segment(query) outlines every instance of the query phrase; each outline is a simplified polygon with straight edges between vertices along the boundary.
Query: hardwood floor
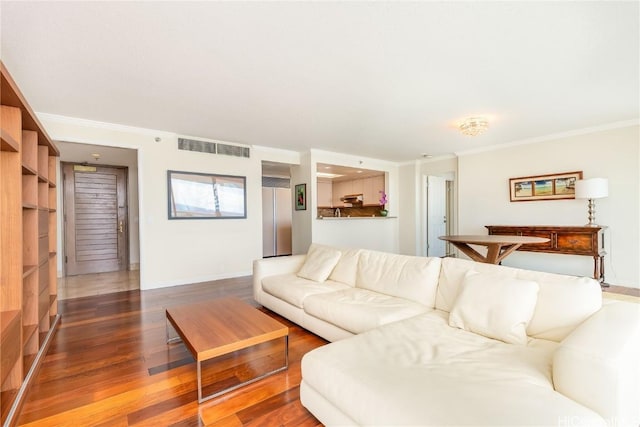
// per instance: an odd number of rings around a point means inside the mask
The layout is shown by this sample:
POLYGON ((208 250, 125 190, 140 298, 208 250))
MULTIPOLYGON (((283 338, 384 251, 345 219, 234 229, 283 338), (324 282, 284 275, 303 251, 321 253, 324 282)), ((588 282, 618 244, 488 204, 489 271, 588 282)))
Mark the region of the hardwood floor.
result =
MULTIPOLYGON (((142 292, 137 290, 64 300, 59 303, 62 322, 19 416, 18 423, 25 426, 249 426, 316 426, 321 424, 299 403, 300 361, 305 353, 327 342, 268 310, 263 310, 290 328, 289 353, 289 369, 199 405, 197 401, 196 371, 193 359, 183 344, 166 345, 165 307, 225 296, 235 296, 253 305, 251 276, 142 292)), ((281 343, 276 351, 282 352, 281 343)))
MULTIPOLYGON (((327 342, 267 310, 262 310, 290 327, 290 365, 288 370, 202 404, 197 404, 195 363, 183 344, 167 345, 165 341, 165 307, 225 296, 235 296, 253 305, 251 277, 247 277, 146 291, 129 290, 112 293, 106 292, 138 286, 138 272, 123 274, 106 273, 68 278, 72 283, 66 298, 58 303, 62 321, 18 419, 20 426, 209 426, 224 427, 276 425, 281 426, 315 426, 320 424, 299 402, 300 360, 305 353, 327 342), (100 295, 78 297, 92 292, 100 295)), ((623 299, 638 302, 639 298, 622 294, 620 287, 606 288, 605 298, 623 299)), ((241 366, 233 372, 247 370, 241 366)))
POLYGON ((62 277, 58 279, 58 300, 60 301, 68 299, 105 294, 123 291, 136 290, 140 290, 139 279, 139 271, 132 271, 126 270, 120 271, 62 277))

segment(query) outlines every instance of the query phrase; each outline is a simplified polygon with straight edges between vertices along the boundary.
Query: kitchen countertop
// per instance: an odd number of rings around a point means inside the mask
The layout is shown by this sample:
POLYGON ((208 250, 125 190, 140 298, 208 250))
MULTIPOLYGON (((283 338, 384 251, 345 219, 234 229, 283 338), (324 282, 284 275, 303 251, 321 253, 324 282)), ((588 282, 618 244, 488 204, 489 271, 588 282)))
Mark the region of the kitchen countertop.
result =
POLYGON ((318 217, 315 219, 322 220, 355 220, 370 219, 368 220, 375 219, 387 219, 398 218, 395 216, 388 216, 384 217, 380 216, 355 216, 351 217, 347 216, 337 217, 324 217, 320 216, 322 217, 318 217))

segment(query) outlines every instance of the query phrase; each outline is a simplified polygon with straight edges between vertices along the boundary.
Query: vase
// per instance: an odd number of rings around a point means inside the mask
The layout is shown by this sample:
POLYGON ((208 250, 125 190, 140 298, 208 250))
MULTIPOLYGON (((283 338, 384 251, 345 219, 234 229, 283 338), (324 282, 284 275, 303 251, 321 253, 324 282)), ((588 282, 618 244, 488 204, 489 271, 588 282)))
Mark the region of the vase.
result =
POLYGON ((385 217, 388 215, 388 211, 385 209, 381 210, 380 211, 380 216, 385 217))

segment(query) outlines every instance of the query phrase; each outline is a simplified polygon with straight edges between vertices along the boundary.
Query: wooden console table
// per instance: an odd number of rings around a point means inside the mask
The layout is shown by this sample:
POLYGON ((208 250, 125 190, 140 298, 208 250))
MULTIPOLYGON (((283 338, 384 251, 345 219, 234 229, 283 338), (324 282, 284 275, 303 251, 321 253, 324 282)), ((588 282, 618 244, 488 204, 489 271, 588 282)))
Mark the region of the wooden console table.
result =
POLYGON ((593 277, 604 284, 604 257, 606 253, 604 249, 604 233, 607 227, 603 226, 590 227, 586 226, 520 226, 498 225, 487 225, 489 235, 507 235, 541 237, 548 238, 550 242, 533 245, 523 245, 516 250, 523 251, 592 256, 594 260, 593 277))

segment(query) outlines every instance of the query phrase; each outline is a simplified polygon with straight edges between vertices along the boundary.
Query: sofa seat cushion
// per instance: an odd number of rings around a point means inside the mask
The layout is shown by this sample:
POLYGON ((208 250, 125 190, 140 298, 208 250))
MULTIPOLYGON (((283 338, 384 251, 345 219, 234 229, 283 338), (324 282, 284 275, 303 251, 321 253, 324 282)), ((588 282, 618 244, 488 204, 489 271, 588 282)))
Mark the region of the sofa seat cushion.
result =
POLYGON ((526 346, 508 344, 447 325, 448 314, 436 310, 389 324, 350 338, 332 343, 307 353, 302 360, 302 375, 305 385, 322 395, 327 401, 359 425, 421 425, 561 425, 564 420, 579 420, 580 425, 605 425, 604 420, 592 411, 554 391, 551 379, 551 360, 558 343, 542 340, 533 340, 526 346))
POLYGON ((264 291, 293 305, 299 308, 303 308, 303 302, 308 296, 318 294, 326 293, 349 288, 349 286, 342 283, 329 280, 322 282, 317 282, 299 277, 293 272, 288 274, 269 276, 262 279, 262 286, 264 291))
POLYGON ((361 333, 385 324, 404 319, 432 310, 433 309, 406 299, 395 297, 358 288, 351 288, 335 292, 311 295, 305 300, 304 309, 306 313, 346 330, 355 334, 361 333))

